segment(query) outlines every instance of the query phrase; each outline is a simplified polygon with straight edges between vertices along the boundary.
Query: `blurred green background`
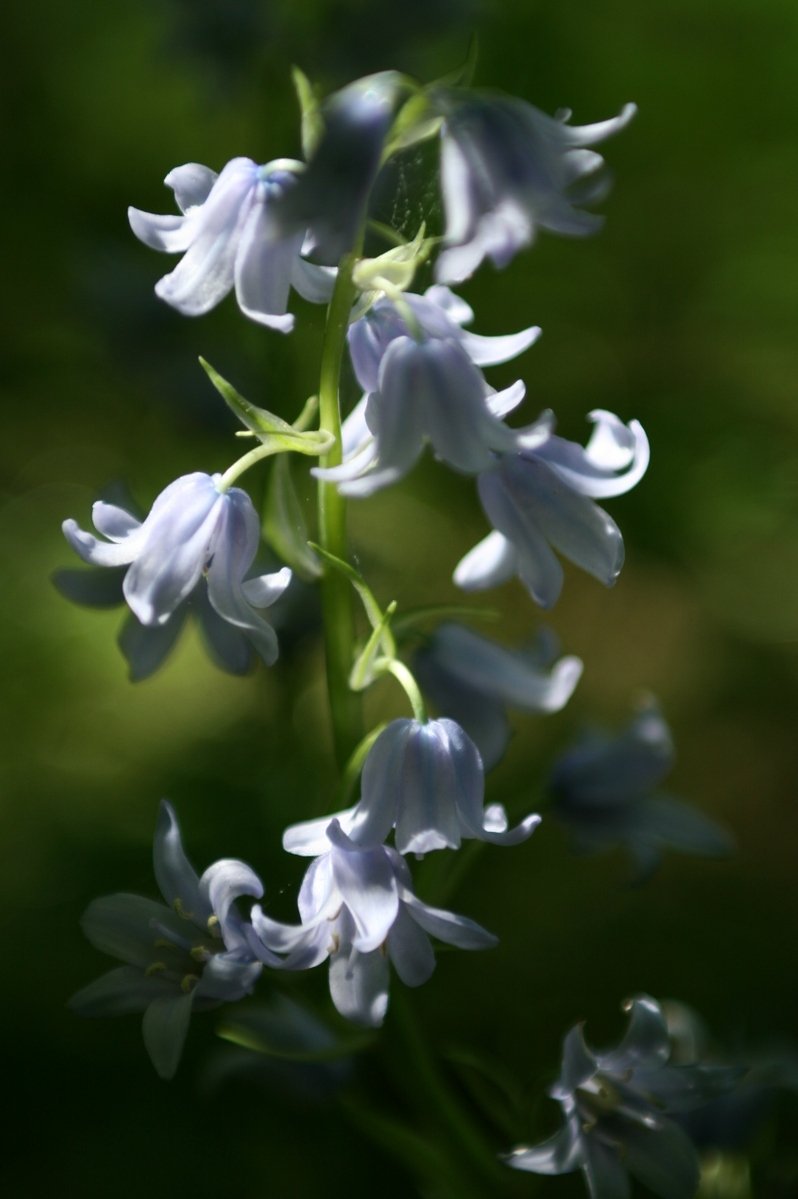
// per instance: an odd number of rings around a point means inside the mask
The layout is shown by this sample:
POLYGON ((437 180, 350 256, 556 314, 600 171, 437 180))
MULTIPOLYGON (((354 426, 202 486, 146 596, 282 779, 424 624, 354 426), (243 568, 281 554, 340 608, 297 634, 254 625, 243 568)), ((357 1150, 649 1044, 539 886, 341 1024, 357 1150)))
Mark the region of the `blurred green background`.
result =
MULTIPOLYGON (((609 505, 627 540, 627 564, 613 592, 572 571, 550 623, 587 669, 569 709, 552 719, 518 718, 516 738, 489 792, 519 814, 535 808, 548 764, 585 720, 622 725, 640 688, 654 690, 673 729, 680 757, 670 787, 734 829, 740 851, 728 864, 672 856, 645 890, 631 891, 621 855, 578 861, 550 822, 523 848, 485 853, 450 902, 502 936, 493 955, 442 955, 434 981, 409 998, 437 1046, 466 1046, 510 1066, 529 1095, 528 1122, 557 1063, 560 1036, 581 1017, 595 1043, 618 1033, 620 1000, 639 990, 692 1003, 727 1045, 754 1048, 796 1035, 796 678, 798 670, 798 398, 795 394, 798 255, 795 77, 798 12, 793 0, 653 0, 650 4, 376 0, 141 0, 136 4, 12 0, 4 16, 4 294, 2 373, 6 460, 0 483, 5 700, 1 750, 6 1091, 19 1118, 1 1160, 9 1195, 291 1195, 416 1194, 412 1173, 384 1160, 328 1105, 303 1107, 286 1084, 215 1087, 202 1082, 216 1018, 196 1019, 178 1080, 160 1084, 145 1057, 137 1019, 84 1023, 66 1012, 65 999, 110 964, 82 940, 77 919, 91 897, 118 889, 153 894, 149 853, 158 798, 175 802, 194 863, 240 855, 262 873, 273 909, 289 920, 302 864, 279 851, 283 824, 330 808, 332 771, 313 604, 296 603, 278 667, 239 681, 214 670, 193 634, 154 679, 132 688, 115 643, 121 612, 90 612, 61 600, 48 577, 73 561, 59 530, 67 515, 87 526, 91 502, 106 485, 123 480, 145 509, 168 481, 191 470, 222 470, 236 454, 232 421, 195 363, 200 352, 253 399, 291 418, 315 386, 323 313, 298 302, 298 330, 288 339, 243 320, 230 300, 202 321, 186 321, 155 299, 151 287, 173 260, 149 252, 128 233, 125 206, 170 211, 162 178, 176 163, 298 155, 298 125, 288 69, 296 62, 327 91, 365 73, 394 66, 430 80, 462 62, 472 30, 481 38, 476 82, 524 97, 547 111, 570 106, 578 123, 606 118, 633 98, 641 111, 631 128, 605 148, 616 178, 604 233, 586 243, 545 236, 501 274, 487 267, 463 289, 485 334, 541 323, 545 337, 522 361, 491 373, 497 387, 524 373, 528 417, 551 405, 564 435, 583 440, 586 412, 600 406, 645 423, 653 464, 641 487, 609 505)), ((352 510, 354 547, 379 596, 402 605, 457 599, 449 571, 486 529, 471 484, 426 461, 404 485, 352 510)), ((794 1196, 798 1164, 794 1148, 764 1141, 757 1195, 794 1196)), ((502 609, 507 641, 534 634, 540 617, 515 583, 484 600, 502 609)), ((422 215, 409 202, 415 163, 398 173, 395 217, 414 233, 420 215, 439 221, 428 189, 422 215)), ((375 718, 403 713, 389 682, 368 703, 375 718)), ((545 1194, 580 1195, 579 1178, 545 1182, 545 1194)))

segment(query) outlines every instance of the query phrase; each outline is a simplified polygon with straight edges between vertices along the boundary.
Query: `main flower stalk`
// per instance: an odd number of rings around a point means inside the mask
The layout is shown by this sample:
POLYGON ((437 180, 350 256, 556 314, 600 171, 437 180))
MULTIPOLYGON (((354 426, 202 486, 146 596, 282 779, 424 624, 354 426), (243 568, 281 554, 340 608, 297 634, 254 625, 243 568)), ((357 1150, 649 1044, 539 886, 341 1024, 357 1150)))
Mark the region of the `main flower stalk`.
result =
MULTIPOLYGON (((335 754, 340 768, 344 766, 363 735, 360 697, 349 687, 349 675, 353 659, 355 629, 351 587, 347 579, 337 571, 327 569, 321 581, 321 596, 327 669, 327 683, 335 754)), ((338 466, 342 459, 340 393, 340 378, 350 314, 356 295, 352 274, 362 240, 361 234, 356 249, 342 258, 328 312, 322 354, 319 395, 321 428, 335 436, 334 446, 319 460, 322 467, 338 466)), ((333 484, 319 480, 318 488, 319 543, 323 549, 340 559, 347 561, 346 501, 333 484)))

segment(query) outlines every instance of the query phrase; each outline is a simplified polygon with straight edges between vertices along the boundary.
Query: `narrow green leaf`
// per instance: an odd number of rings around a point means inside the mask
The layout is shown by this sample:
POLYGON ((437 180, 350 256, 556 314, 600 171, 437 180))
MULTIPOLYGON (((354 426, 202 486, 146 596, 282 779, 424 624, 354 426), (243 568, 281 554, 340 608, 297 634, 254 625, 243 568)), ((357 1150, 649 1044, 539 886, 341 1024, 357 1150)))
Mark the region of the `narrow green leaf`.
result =
POLYGON ((496 622, 500 619, 500 614, 495 609, 471 607, 466 605, 448 604, 431 604, 408 610, 392 624, 396 635, 403 636, 418 626, 433 620, 452 620, 496 622))
POLYGON ((289 457, 279 456, 272 465, 267 486, 263 514, 263 528, 265 537, 285 563, 292 568, 300 578, 310 582, 320 578, 322 572, 319 560, 308 545, 308 532, 304 512, 295 487, 289 457))
POLYGON ((379 658, 385 659, 385 643, 387 637, 392 642, 388 626, 397 606, 394 600, 387 608, 379 623, 373 630, 366 644, 356 660, 349 677, 349 684, 352 690, 357 691, 363 690, 373 682, 376 676, 375 664, 379 658))
MULTIPOLYGON (((350 565, 313 542, 309 542, 310 547, 326 562, 345 576, 353 586, 362 602, 367 617, 373 629, 383 626, 384 615, 371 590, 361 575, 350 565)), ((395 642, 388 626, 381 629, 383 650, 386 656, 393 658, 396 652, 395 642)))
MULTIPOLYGON (((272 446, 275 452, 296 452, 312 456, 318 456, 328 451, 334 443, 334 436, 322 430, 304 432, 297 429, 278 416, 249 402, 201 356, 199 361, 214 386, 238 419, 261 441, 272 446)), ((299 418, 305 417, 308 404, 299 418)))

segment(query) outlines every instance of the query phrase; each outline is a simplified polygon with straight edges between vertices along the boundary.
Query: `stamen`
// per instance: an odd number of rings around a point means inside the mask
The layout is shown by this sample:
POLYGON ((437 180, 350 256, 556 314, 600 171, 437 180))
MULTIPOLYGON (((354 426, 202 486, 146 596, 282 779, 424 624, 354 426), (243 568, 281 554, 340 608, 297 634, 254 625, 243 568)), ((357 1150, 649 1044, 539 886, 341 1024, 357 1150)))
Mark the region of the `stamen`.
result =
POLYGON ((144 972, 146 977, 151 977, 166 972, 168 968, 165 962, 155 961, 146 968, 144 972))
POLYGON ((198 975, 188 973, 181 979, 180 988, 184 993, 189 993, 196 987, 200 980, 198 975))

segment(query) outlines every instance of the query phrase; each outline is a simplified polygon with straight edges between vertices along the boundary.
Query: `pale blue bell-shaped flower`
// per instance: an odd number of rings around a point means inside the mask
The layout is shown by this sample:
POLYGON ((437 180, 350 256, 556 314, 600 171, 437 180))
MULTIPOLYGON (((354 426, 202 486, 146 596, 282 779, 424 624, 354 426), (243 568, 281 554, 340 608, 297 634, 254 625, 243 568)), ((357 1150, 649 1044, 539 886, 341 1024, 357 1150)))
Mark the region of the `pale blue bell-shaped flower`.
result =
POLYGON ((438 90, 431 99, 443 117, 441 183, 446 220, 444 248, 437 261, 436 274, 439 281, 452 284, 469 278, 486 256, 499 268, 506 266, 517 252, 532 242, 538 228, 580 237, 597 231, 603 220, 575 206, 602 199, 610 187, 601 156, 588 148, 626 127, 637 109, 628 103, 614 119, 580 127, 568 125, 569 111, 550 117, 521 99, 470 92, 438 90))
POLYGON ((548 781, 554 799, 552 812, 568 830, 578 852, 594 853, 620 846, 629 852, 642 878, 657 867, 664 849, 711 857, 726 857, 734 847, 729 833, 694 807, 659 790, 660 784, 673 767, 674 751, 670 731, 655 702, 648 698, 627 728, 615 737, 596 733, 589 734, 556 761, 548 781))
POLYGON ((251 911, 250 949, 269 962, 275 952, 287 955, 282 962, 286 969, 308 969, 328 959, 330 995, 336 1008, 345 1018, 370 1027, 380 1026, 387 1012, 390 964, 394 966, 401 980, 408 986, 418 986, 427 981, 436 966, 430 936, 460 948, 472 950, 493 947, 497 938, 469 919, 422 903, 415 895, 409 869, 398 851, 386 846, 360 847, 344 833, 337 819, 332 819, 327 828, 323 852, 309 865, 297 899, 302 924, 292 927, 269 918, 256 904, 251 911))
POLYGON ((452 621, 440 626, 417 654, 414 663, 414 673, 423 690, 446 716, 455 719, 477 746, 486 771, 492 768, 502 757, 512 735, 506 712, 507 707, 533 713, 553 713, 562 709, 570 698, 582 674, 582 661, 570 655, 558 659, 556 641, 548 631, 542 632, 533 648, 508 649, 452 621))
POLYGON ((231 159, 219 175, 201 164, 189 163, 171 170, 164 181, 174 192, 181 215, 154 215, 132 207, 127 210, 131 228, 139 239, 155 250, 184 254, 176 268, 157 282, 155 294, 184 315, 197 316, 209 312, 234 289, 240 310, 253 320, 285 333, 293 329, 294 317, 286 311, 292 286, 309 302, 326 303, 333 292, 334 271, 305 261, 301 253, 306 231, 298 229, 285 232, 274 209, 283 196, 295 189, 304 166, 299 162, 283 158, 260 166, 247 157, 231 159))
POLYGON ((627 1199, 631 1195, 630 1174, 662 1199, 693 1199, 699 1180, 699 1160, 695 1147, 674 1118, 732 1086, 736 1072, 699 1064, 673 1065, 668 1030, 660 1007, 654 999, 642 994, 623 1006, 630 1016, 627 1032, 617 1047, 605 1052, 595 1052, 586 1045, 580 1024, 565 1037, 560 1078, 548 1093, 562 1105, 565 1127, 540 1145, 516 1148, 505 1160, 510 1167, 543 1175, 558 1175, 582 1169, 592 1199, 627 1199))
MULTIPOLYGON (((462 839, 476 839, 500 845, 515 845, 529 838, 541 819, 531 814, 510 830, 505 811, 499 803, 484 807, 484 771, 479 752, 470 738, 455 721, 444 718, 423 723, 413 719, 396 719, 385 728, 370 749, 363 768, 360 802, 335 816, 345 833, 359 846, 379 846, 394 827, 397 851, 421 855, 438 849, 459 847, 462 839)), ((324 851, 330 816, 290 826, 283 835, 283 847, 290 852, 312 857, 324 851)))
POLYGON ((563 583, 563 570, 552 548, 609 587, 616 581, 623 563, 624 547, 619 527, 592 499, 621 495, 636 485, 648 468, 650 444, 640 423, 634 420, 626 425, 610 412, 597 409, 588 415, 595 426, 586 448, 557 436, 550 436, 537 447, 503 455, 477 479, 480 501, 495 530, 460 561, 454 572, 454 581, 465 590, 479 590, 495 586, 517 575, 536 603, 549 609, 559 597, 563 583))
POLYGON ((82 1016, 110 1016, 142 1011, 144 1043, 158 1074, 171 1079, 178 1066, 192 1012, 239 1000, 252 991, 265 963, 278 968, 283 964, 277 956, 251 953, 245 922, 234 905, 241 896, 262 897, 262 881, 246 863, 232 859, 219 860, 198 877, 184 852, 178 823, 170 803, 162 801, 155 834, 153 856, 155 874, 164 903, 124 892, 95 900, 88 906, 82 921, 83 932, 95 947, 125 963, 76 993, 69 1005, 82 1016))
POLYGON ((196 472, 174 481, 158 496, 143 524, 120 507, 100 501, 93 505, 94 526, 108 540, 102 540, 79 528, 74 519, 65 521, 62 528, 69 543, 84 561, 97 566, 128 566, 122 586, 126 602, 143 626, 164 627, 204 577, 208 599, 218 616, 245 635, 267 666, 279 656, 275 630, 254 609, 270 607, 288 586, 292 574, 288 568, 245 581, 260 542, 260 523, 249 496, 242 489, 218 490, 219 477, 196 472))
POLYGON ((350 327, 348 338, 353 369, 365 394, 343 425, 343 460, 340 466, 314 469, 316 476, 337 485, 343 495, 363 497, 397 481, 411 469, 429 441, 437 457, 462 473, 478 473, 492 466, 496 453, 539 446, 550 434, 548 417, 521 431, 508 428, 501 419, 521 402, 525 393, 521 380, 498 394, 487 383, 479 367, 509 361, 534 343, 541 330, 535 326, 507 336, 488 337, 476 335, 462 328, 474 316, 469 307, 446 287, 434 286, 422 296, 406 292, 399 301, 383 298, 350 327))

